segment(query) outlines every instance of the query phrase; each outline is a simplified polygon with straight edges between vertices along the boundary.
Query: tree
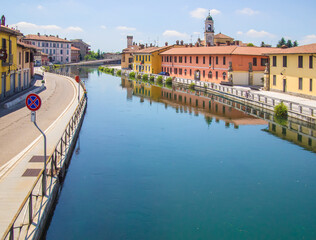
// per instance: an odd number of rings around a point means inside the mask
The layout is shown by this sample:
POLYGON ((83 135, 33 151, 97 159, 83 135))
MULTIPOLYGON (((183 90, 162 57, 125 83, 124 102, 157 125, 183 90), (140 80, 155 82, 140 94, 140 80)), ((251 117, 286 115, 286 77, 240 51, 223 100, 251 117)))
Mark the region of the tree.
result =
POLYGON ((287 47, 289 48, 293 47, 292 41, 289 39, 286 44, 287 47))
POLYGON ((262 40, 261 45, 261 47, 265 47, 265 44, 262 40))
POLYGON ((247 47, 254 47, 254 44, 253 43, 249 43, 248 42, 247 47))
POLYGON ((296 39, 293 44, 293 47, 297 47, 298 45, 298 43, 296 39))
POLYGON ((277 47, 280 48, 284 45, 286 45, 286 42, 283 36, 279 42, 278 41, 277 47))

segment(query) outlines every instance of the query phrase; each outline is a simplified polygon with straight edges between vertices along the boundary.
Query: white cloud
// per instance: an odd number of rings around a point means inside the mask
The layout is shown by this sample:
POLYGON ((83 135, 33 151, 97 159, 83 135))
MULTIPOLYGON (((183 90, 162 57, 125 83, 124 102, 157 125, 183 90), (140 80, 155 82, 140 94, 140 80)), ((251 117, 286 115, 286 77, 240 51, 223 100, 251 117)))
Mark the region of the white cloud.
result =
POLYGON ((166 30, 163 34, 163 36, 168 37, 172 37, 185 38, 189 38, 189 35, 185 33, 181 33, 177 31, 173 30, 166 30))
POLYGON ((37 8, 39 10, 41 10, 45 8, 41 5, 38 5, 37 8))
POLYGON ((106 28, 107 30, 107 27, 103 25, 101 25, 100 28, 105 30, 106 28))
POLYGON ((310 35, 308 35, 304 37, 303 38, 303 39, 298 42, 302 45, 308 44, 315 43, 316 43, 316 35, 314 34, 310 35))
POLYGON ((115 29, 122 31, 135 31, 136 29, 136 28, 124 26, 119 26, 115 29))
MULTIPOLYGON (((199 19, 202 19, 206 18, 209 12, 207 9, 203 8, 198 8, 190 12, 191 17, 199 19)), ((211 15, 213 16, 217 15, 221 13, 219 10, 215 9, 211 9, 210 12, 211 15)))
POLYGON ((254 10, 250 8, 245 8, 241 10, 239 10, 235 11, 239 14, 241 14, 250 16, 254 15, 259 14, 259 11, 254 10))
POLYGON ((69 26, 71 27, 69 27, 65 30, 70 31, 79 32, 83 32, 83 29, 79 27, 69 26))
POLYGON ((263 31, 257 31, 253 29, 250 29, 248 32, 244 33, 243 33, 240 31, 237 32, 237 34, 242 35, 246 35, 247 37, 256 38, 263 38, 267 37, 269 38, 273 38, 276 36, 272 34, 262 30, 263 31))

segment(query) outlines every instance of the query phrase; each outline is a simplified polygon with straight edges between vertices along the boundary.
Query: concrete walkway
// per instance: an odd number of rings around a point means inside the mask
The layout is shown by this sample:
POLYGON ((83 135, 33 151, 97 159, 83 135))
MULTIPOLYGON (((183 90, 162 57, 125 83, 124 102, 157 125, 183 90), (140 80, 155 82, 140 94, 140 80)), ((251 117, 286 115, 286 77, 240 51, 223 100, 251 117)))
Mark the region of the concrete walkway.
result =
MULTIPOLYGON (((1 238, 36 180, 37 176, 22 176, 27 169, 43 169, 43 162, 29 162, 33 156, 43 156, 43 138, 30 119, 30 111, 22 103, 9 110, 12 112, 3 115, 0 119, 0 162, 1 166, 0 171, 0 236, 1 238)), ((49 73, 45 73, 46 89, 39 94, 42 100, 42 105, 41 109, 37 111, 37 123, 40 128, 45 131, 47 138, 47 155, 50 155, 77 107, 78 101, 78 91, 76 82, 70 78, 49 73)), ((0 114, 4 110, 0 108, 0 114)))

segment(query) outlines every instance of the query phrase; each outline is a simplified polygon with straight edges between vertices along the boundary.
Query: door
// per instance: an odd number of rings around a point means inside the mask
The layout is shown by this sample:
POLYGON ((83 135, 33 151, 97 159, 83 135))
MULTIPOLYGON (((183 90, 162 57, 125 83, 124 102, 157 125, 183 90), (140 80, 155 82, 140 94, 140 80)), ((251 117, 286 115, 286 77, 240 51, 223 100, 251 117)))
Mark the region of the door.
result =
POLYGON ((1 98, 3 99, 6 95, 6 73, 2 73, 1 78, 1 98))
POLYGON ((283 79, 283 92, 286 92, 286 79, 283 79))

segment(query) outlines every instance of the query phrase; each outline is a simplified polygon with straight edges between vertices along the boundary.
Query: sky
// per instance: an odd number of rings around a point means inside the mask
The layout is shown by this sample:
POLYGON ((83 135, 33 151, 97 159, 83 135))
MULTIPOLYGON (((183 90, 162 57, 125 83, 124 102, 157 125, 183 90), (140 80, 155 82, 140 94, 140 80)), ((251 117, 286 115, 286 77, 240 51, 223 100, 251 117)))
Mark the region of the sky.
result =
POLYGON ((316 7, 316 0, 287 1, 277 0, 256 1, 252 0, 221 0, 198 0, 194 1, 172 0, 147 1, 141 0, 137 1, 125 0, 116 1, 86 0, 40 0, 16 0, 6 1, 2 0, 0 14, 5 16, 7 25, 18 28, 24 35, 37 33, 57 35, 62 38, 73 39, 79 38, 91 45, 91 49, 95 51, 99 49, 105 52, 119 52, 127 46, 126 35, 132 35, 136 43, 150 43, 161 46, 167 42, 172 45, 178 40, 182 40, 186 43, 196 42, 197 38, 204 39, 204 20, 210 11, 214 20, 215 34, 220 32, 233 38, 247 43, 251 42, 259 46, 262 41, 273 46, 283 37, 287 40, 297 40, 300 45, 316 43, 316 18, 314 14, 316 7))

